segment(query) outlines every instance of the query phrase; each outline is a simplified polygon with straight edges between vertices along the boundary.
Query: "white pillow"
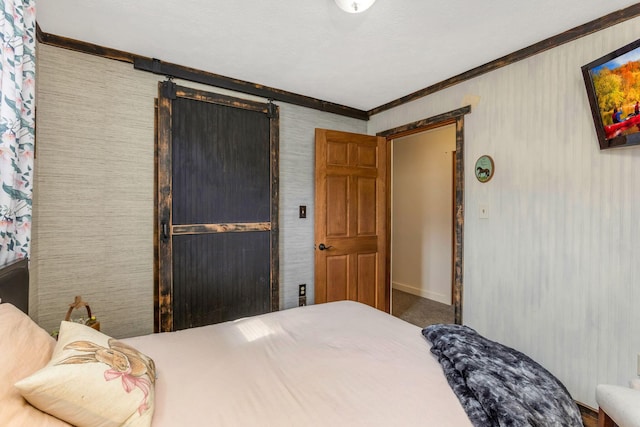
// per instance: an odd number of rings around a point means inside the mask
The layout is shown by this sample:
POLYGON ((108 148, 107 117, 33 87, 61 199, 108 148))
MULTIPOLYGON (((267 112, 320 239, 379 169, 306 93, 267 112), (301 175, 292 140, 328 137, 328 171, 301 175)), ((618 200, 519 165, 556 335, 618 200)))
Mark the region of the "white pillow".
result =
POLYGON ((62 321, 58 340, 50 362, 44 368, 15 384, 26 400, 39 409, 79 427, 138 426, 150 426, 154 408, 155 366, 153 360, 129 346, 82 324, 62 321))

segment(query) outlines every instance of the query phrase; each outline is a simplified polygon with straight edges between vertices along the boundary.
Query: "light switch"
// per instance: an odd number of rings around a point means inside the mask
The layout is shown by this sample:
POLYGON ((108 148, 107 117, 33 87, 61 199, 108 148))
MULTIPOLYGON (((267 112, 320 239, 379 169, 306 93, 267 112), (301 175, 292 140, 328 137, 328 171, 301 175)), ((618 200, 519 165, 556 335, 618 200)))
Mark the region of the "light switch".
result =
POLYGON ((306 218, 306 206, 302 205, 300 205, 299 208, 299 218, 306 218))
POLYGON ((482 219, 488 219, 489 217, 489 208, 487 204, 479 204, 479 218, 482 219))

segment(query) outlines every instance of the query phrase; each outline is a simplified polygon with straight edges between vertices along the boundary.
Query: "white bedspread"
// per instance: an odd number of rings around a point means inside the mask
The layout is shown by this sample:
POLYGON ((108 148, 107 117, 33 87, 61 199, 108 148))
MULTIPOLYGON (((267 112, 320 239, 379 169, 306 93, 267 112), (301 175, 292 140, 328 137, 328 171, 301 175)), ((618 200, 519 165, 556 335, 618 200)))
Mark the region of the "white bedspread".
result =
POLYGON ((420 328, 362 304, 345 301, 292 309, 215 325, 176 332, 137 337, 124 340, 155 360, 158 375, 153 427, 198 426, 402 426, 465 427, 472 426, 461 405, 447 383, 441 368, 421 334, 420 328))

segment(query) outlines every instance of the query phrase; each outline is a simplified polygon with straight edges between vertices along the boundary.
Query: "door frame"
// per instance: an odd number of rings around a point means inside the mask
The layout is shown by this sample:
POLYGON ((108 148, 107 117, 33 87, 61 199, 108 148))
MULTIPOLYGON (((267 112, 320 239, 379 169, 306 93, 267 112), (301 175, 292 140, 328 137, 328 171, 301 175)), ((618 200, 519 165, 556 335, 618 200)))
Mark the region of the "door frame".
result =
POLYGON ((464 224, 464 116, 472 111, 470 105, 452 111, 379 132, 375 135, 387 138, 387 189, 387 229, 387 253, 386 257, 387 269, 387 286, 390 293, 391 287, 391 193, 391 140, 452 124, 456 124, 456 143, 454 177, 455 181, 455 193, 454 202, 455 206, 453 259, 453 288, 454 322, 462 325, 463 281, 463 260, 464 224))

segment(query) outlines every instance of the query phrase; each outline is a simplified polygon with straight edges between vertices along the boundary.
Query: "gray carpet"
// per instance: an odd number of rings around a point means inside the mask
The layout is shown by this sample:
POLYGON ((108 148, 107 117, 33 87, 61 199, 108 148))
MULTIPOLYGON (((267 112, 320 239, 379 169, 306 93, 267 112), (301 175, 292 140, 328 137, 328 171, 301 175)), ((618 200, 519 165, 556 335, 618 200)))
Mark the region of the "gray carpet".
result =
POLYGON ((392 314, 408 322, 421 327, 425 327, 429 325, 445 323, 445 324, 454 323, 454 309, 453 305, 447 305, 442 303, 427 299, 394 289, 392 291, 392 314))

